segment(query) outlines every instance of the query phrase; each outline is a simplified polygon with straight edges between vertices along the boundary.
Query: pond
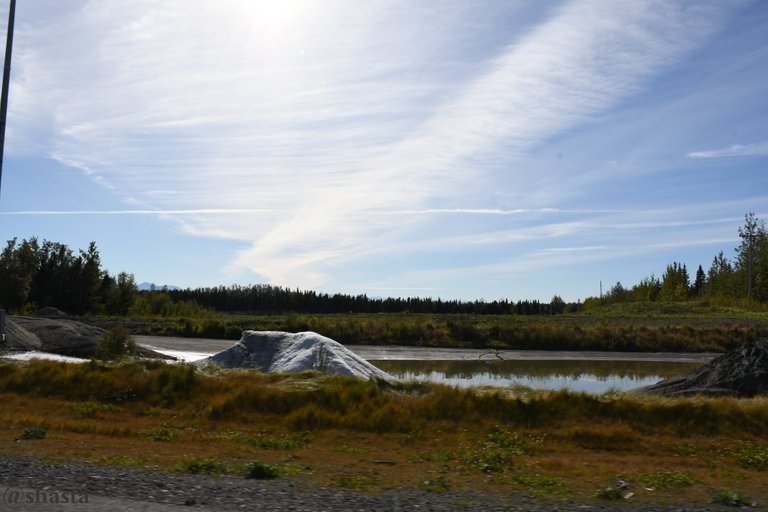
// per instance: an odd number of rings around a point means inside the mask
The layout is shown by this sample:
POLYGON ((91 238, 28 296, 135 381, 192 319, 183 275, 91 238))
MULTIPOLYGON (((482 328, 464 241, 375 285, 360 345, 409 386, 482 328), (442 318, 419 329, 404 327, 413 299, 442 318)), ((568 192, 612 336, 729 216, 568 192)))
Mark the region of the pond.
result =
POLYGON ((658 361, 558 360, 499 360, 493 361, 467 360, 370 360, 375 365, 399 379, 435 382, 462 387, 487 386, 507 387, 522 386, 537 389, 553 390, 566 389, 574 391, 601 394, 610 390, 627 391, 652 384, 667 378, 682 375, 700 367, 702 363, 658 361))

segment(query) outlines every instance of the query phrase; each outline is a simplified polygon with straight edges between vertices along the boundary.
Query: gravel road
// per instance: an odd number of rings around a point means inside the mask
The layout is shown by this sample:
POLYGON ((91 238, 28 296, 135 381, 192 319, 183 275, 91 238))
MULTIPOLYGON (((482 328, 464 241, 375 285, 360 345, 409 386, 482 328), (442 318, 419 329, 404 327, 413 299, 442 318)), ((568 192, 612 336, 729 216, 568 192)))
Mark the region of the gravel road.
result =
POLYGON ((631 503, 579 503, 572 501, 545 501, 523 494, 499 495, 462 492, 430 493, 418 490, 398 488, 376 493, 342 491, 284 479, 265 481, 231 477, 192 476, 145 469, 123 468, 81 463, 52 464, 32 459, 12 459, 0 458, 0 510, 92 512, 141 511, 167 512, 184 510, 227 511, 243 510, 312 512, 369 511, 554 511, 571 512, 621 510, 629 512, 684 511, 724 511, 725 507, 672 506, 631 503))

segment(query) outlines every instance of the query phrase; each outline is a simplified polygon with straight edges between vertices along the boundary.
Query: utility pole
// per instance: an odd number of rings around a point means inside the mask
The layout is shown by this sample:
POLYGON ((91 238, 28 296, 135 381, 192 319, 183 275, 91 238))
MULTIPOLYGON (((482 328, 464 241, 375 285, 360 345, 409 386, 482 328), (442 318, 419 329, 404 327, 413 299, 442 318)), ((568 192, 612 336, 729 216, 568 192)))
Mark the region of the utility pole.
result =
MULTIPOLYGON (((14 21, 15 17, 15 0, 10 0, 9 17, 7 31, 7 39, 5 55, 0 103, 0 186, 2 181, 2 172, 6 124, 11 63, 14 21)), ((4 345, 6 340, 6 332, 5 311, 0 310, 0 346, 4 345)))
POLYGON ((14 23, 15 19, 15 0, 10 0, 9 16, 8 20, 7 35, 3 73, 2 86, 2 95, 0 99, 0 187, 2 182, 2 173, 4 149, 7 113, 12 51, 14 23))

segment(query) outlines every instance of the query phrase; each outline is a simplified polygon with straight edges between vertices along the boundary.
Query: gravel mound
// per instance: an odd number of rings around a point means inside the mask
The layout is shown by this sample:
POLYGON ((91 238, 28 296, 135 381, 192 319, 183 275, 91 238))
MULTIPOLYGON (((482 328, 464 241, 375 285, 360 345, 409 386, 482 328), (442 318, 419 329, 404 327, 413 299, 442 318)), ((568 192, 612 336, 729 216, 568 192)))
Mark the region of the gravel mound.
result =
POLYGON ((643 388, 637 391, 649 394, 668 396, 679 396, 698 395, 721 396, 750 397, 763 394, 768 394, 768 339, 762 339, 753 342, 749 342, 714 359, 708 364, 684 376, 665 380, 651 386, 643 388))
POLYGON ((196 362, 200 366, 212 365, 225 368, 252 368, 267 372, 293 373, 308 370, 315 370, 327 373, 365 378, 375 377, 390 380, 396 379, 355 354, 338 342, 313 332, 292 333, 276 331, 244 331, 242 337, 238 343, 228 349, 196 362))

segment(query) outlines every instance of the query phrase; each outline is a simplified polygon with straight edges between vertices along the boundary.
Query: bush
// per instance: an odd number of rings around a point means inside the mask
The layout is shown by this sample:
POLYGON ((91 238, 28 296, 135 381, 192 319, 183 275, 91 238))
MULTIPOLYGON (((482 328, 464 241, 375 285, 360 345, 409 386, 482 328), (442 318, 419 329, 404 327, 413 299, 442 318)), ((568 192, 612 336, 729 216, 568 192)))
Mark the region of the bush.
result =
POLYGON ((106 360, 117 360, 134 354, 136 350, 136 343, 127 328, 120 326, 116 326, 107 331, 102 339, 97 346, 95 354, 95 359, 106 360))
POLYGON ((262 479, 276 479, 279 473, 275 467, 260 461, 254 461, 247 466, 245 474, 245 478, 262 479))
POLYGON ((736 492, 719 491, 714 495, 711 502, 715 504, 734 507, 751 507, 755 505, 749 498, 736 492))
POLYGON ((231 472, 231 468, 226 464, 209 459, 191 458, 180 463, 175 466, 174 469, 179 472, 193 474, 205 474, 209 475, 220 474, 227 474, 231 472))
POLYGON ((45 439, 47 435, 47 430, 43 427, 35 426, 25 429, 24 432, 20 435, 19 439, 28 440, 32 440, 45 439))

